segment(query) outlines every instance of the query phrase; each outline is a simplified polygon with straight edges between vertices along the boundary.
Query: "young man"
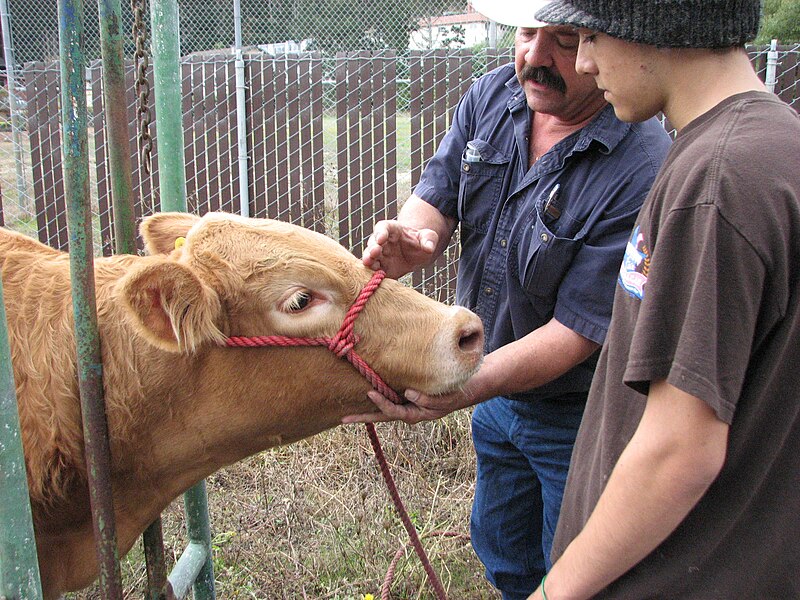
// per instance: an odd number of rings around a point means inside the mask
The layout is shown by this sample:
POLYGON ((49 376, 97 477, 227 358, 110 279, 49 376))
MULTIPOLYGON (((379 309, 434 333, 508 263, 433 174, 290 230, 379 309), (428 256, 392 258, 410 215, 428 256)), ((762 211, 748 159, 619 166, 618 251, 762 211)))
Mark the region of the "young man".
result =
MULTIPOLYGON (((409 422, 434 419, 460 408, 478 404, 473 414, 473 438, 479 463, 471 527, 473 547, 486 567, 487 577, 507 599, 525 599, 535 588, 547 566, 571 453, 596 361, 610 318, 615 279, 632 224, 671 143, 657 120, 631 125, 618 121, 590 76, 576 74, 577 32, 571 27, 547 27, 533 19, 510 22, 498 14, 495 18, 517 27, 514 62, 495 70, 477 81, 457 106, 450 129, 397 220, 378 223, 365 251, 363 262, 396 278, 436 258, 447 245, 456 226, 460 224, 461 255, 457 289, 458 302, 478 312, 485 325, 488 354, 481 369, 461 393, 431 398, 409 392, 410 403, 399 407, 374 395, 386 418, 400 418, 409 422)), ((474 1, 475 7, 493 18, 498 3, 474 1)))
POLYGON ((800 286, 800 119, 792 109, 764 90, 742 45, 756 35, 760 10, 759 0, 558 0, 535 15, 552 24, 577 26, 582 37, 575 66, 579 73, 592 75, 621 120, 640 121, 662 111, 679 133, 636 222, 619 275, 611 323, 576 444, 553 550, 554 566, 532 598, 553 600, 593 598, 784 599, 800 597, 800 286))

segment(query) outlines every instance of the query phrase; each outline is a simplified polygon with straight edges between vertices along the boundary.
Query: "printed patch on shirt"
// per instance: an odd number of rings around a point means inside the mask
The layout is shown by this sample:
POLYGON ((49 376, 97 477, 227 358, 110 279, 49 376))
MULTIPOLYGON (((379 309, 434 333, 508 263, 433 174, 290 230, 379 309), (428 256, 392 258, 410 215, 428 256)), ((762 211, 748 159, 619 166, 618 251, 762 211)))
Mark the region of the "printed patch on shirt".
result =
POLYGON ((644 289, 647 279, 651 258, 650 252, 640 231, 640 227, 637 224, 627 245, 623 261, 619 273, 618 282, 626 292, 633 297, 643 300, 644 289))

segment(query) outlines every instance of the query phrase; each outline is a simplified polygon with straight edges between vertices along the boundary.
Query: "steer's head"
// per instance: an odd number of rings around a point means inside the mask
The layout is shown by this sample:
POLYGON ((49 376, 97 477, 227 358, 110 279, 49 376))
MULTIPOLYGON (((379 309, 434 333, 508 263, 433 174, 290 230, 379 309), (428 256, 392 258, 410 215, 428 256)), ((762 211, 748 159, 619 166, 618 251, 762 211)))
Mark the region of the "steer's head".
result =
MULTIPOLYGON (((372 274, 357 258, 327 236, 299 227, 269 219, 248 219, 227 214, 210 213, 201 218, 181 213, 161 213, 145 219, 141 229, 148 253, 157 256, 130 274, 120 283, 120 293, 141 334, 152 344, 173 353, 193 353, 210 345, 221 345, 227 336, 331 337, 337 333, 348 310, 372 274)), ((384 280, 355 322, 354 331, 360 340, 354 349, 395 389, 414 388, 434 395, 458 388, 477 368, 483 351, 483 331, 479 319, 466 309, 442 305, 393 280, 384 280)))

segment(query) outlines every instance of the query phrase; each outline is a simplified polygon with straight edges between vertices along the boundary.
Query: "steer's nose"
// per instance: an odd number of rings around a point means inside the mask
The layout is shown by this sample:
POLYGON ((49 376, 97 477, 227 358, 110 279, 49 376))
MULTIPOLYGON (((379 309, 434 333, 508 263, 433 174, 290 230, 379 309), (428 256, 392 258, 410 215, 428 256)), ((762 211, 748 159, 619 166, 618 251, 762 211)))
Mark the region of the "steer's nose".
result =
POLYGON ((464 308, 458 307, 456 317, 458 324, 456 331, 458 348, 461 352, 469 354, 483 354, 484 332, 482 323, 479 317, 470 311, 464 308))

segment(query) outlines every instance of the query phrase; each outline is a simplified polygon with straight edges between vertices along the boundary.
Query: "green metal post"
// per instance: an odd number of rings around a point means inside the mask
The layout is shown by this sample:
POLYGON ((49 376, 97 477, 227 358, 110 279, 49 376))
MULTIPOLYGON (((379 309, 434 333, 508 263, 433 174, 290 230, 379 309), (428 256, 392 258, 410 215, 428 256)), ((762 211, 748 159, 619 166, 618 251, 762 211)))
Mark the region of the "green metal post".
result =
POLYGON ((37 600, 42 598, 42 594, 23 451, 20 433, 20 426, 2 290, 2 282, 0 278, 0 525, 0 598, 11 600, 37 600))
POLYGON ((170 582, 177 595, 186 588, 187 582, 194 582, 193 589, 195 600, 213 600, 215 596, 215 588, 213 566, 211 559, 211 539, 206 487, 205 481, 201 481, 185 493, 184 498, 185 513, 187 520, 187 530, 190 541, 186 549, 170 575, 170 582))
MULTIPOLYGON (((182 122, 179 29, 178 7, 177 0, 151 0, 151 15, 152 47, 156 112, 156 121, 161 210, 187 212, 185 168, 184 164, 184 143, 182 122)), ((191 563, 202 553, 197 552, 198 546, 205 548, 205 561, 193 586, 194 600, 213 600, 215 596, 214 581, 205 482, 202 481, 187 491, 184 497, 190 544, 186 551, 192 556, 191 563)), ((170 579, 174 586, 176 582, 171 574, 170 579)))
POLYGON ((156 112, 156 121, 158 152, 158 162, 161 209, 165 211, 187 211, 184 154, 184 142, 182 124, 180 58, 178 5, 176 0, 151 0, 151 11, 152 48, 156 112))
POLYGON ((120 0, 98 0, 100 26, 103 75, 103 90, 106 126, 107 126, 115 244, 115 253, 136 254, 135 235, 135 223, 132 178, 132 167, 128 129, 128 120, 124 64, 121 7, 120 0))
POLYGON ((85 61, 84 13, 82 0, 58 0, 61 77, 61 94, 65 193, 67 206, 73 311, 75 324, 79 387, 89 491, 103 599, 114 600, 123 598, 117 547, 110 477, 110 455, 103 392, 102 368, 95 294, 92 238, 92 216, 90 203, 85 61))

